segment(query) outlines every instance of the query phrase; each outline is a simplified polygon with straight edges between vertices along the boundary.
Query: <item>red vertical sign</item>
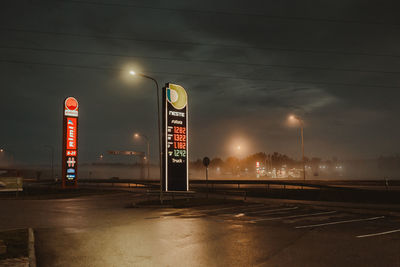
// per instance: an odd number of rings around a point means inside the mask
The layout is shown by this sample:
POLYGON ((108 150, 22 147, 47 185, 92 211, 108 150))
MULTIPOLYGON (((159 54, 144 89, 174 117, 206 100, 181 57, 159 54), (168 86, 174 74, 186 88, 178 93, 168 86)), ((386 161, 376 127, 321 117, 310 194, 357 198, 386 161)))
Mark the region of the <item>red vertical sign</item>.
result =
POLYGON ((63 188, 77 187, 78 169, 77 167, 78 163, 78 108, 79 108, 77 100, 73 97, 68 97, 64 100, 63 117, 63 130, 62 165, 62 184, 63 188))

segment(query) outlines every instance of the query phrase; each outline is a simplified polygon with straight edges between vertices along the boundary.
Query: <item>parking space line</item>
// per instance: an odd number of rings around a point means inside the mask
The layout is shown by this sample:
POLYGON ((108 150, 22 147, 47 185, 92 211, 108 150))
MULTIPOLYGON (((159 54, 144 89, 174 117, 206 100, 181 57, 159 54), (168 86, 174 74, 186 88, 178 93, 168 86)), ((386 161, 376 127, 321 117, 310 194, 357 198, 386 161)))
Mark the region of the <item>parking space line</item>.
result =
POLYGON ((340 221, 331 222, 319 224, 307 225, 294 227, 298 229, 303 228, 321 227, 322 226, 331 225, 347 223, 363 221, 368 221, 380 219, 384 218, 386 216, 382 216, 378 217, 374 217, 361 219, 356 219, 340 221))
POLYGON ((282 211, 287 211, 291 210, 298 209, 298 207, 290 207, 290 208, 274 209, 270 210, 258 211, 244 212, 247 214, 252 214, 254 213, 259 214, 263 214, 275 212, 282 211))
POLYGON ((283 219, 295 218, 302 217, 306 217, 322 215, 335 213, 337 211, 328 211, 328 212, 310 213, 306 214, 294 215, 289 216, 277 217, 261 219, 251 220, 253 222, 263 221, 267 221, 283 219))
POLYGON ((384 235, 393 233, 400 232, 400 229, 395 229, 397 230, 393 230, 384 232, 369 234, 356 236, 358 238, 370 237, 384 235))
MULTIPOLYGON (((214 209, 204 210, 198 209, 200 210, 196 210, 194 211, 201 212, 212 212, 217 211, 228 210, 238 208, 243 208, 243 206, 231 206, 233 207, 229 207, 214 209)), ((256 204, 258 205, 245 206, 249 209, 258 208, 256 207, 266 206, 263 204, 256 204)))

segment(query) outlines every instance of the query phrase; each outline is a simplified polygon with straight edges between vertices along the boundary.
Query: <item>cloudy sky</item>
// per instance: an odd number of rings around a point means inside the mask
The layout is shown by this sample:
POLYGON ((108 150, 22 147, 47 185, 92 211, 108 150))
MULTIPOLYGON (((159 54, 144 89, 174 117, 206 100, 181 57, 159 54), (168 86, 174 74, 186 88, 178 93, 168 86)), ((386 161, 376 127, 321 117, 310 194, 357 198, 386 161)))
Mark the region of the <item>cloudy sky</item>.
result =
POLYGON ((154 84, 149 80, 127 76, 129 68, 153 76, 162 85, 170 81, 186 87, 189 98, 190 158, 236 155, 241 157, 260 151, 270 153, 276 151, 300 158, 299 130, 286 124, 288 114, 296 114, 304 119, 306 156, 337 157, 344 159, 367 158, 400 152, 399 98, 400 78, 400 19, 398 15, 399 5, 390 2, 372 1, 271 1, 217 1, 171 0, 167 1, 101 0, 4 0, 0 12, 0 95, 2 102, 0 109, 0 144, 20 162, 37 163, 47 161, 46 145, 55 146, 57 156, 61 154, 62 102, 66 96, 75 96, 80 103, 80 160, 91 163, 101 154, 110 149, 145 150, 144 144, 131 138, 134 132, 142 132, 150 137, 153 156, 157 153, 156 97, 154 84), (240 152, 233 150, 238 144, 243 148, 240 152))

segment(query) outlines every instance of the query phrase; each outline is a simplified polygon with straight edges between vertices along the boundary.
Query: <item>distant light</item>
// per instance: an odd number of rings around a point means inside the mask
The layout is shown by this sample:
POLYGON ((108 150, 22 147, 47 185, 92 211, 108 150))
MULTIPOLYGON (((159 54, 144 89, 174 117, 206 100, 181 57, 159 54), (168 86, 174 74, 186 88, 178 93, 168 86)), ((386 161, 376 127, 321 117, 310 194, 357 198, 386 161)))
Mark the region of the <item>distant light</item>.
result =
POLYGON ((238 147, 237 145, 237 149, 240 150, 241 148, 240 144, 238 147))
POLYGON ((140 135, 137 133, 135 133, 134 136, 135 138, 139 138, 140 135))
POLYGON ((4 152, 4 149, 0 149, 0 152, 4 152))
POLYGON ((104 157, 101 153, 100 158, 101 159, 104 157))
POLYGON ((136 75, 135 71, 131 70, 129 72, 130 75, 136 75))

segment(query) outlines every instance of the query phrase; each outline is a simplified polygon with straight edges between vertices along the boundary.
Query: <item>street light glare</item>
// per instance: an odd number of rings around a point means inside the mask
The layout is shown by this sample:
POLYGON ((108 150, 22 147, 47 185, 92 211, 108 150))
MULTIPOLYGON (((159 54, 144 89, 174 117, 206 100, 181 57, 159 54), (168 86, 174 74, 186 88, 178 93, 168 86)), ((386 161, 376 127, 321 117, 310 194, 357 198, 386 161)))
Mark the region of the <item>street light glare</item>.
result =
POLYGON ((135 138, 138 138, 139 136, 138 132, 137 134, 136 132, 134 135, 135 138))
POLYGON ((288 119, 290 120, 288 121, 294 122, 298 122, 300 120, 299 117, 295 116, 297 115, 290 114, 292 115, 289 115, 288 119))
POLYGON ((129 72, 130 75, 136 75, 135 71, 131 70, 129 72))

